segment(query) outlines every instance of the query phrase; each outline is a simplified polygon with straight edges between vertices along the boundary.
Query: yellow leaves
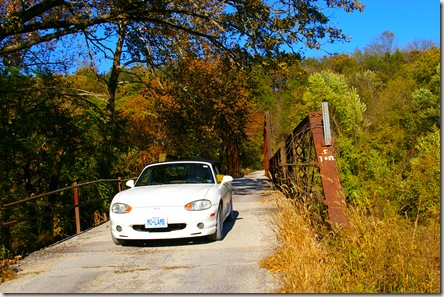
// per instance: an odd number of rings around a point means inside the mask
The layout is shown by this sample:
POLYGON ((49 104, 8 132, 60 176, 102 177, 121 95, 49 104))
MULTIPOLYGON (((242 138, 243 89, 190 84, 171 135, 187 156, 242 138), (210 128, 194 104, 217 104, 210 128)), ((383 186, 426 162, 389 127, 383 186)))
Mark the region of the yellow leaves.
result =
POLYGON ((4 282, 5 281, 13 279, 15 277, 15 273, 14 272, 10 267, 12 265, 16 264, 21 261, 21 256, 19 255, 17 256, 16 256, 12 259, 2 259, 0 262, 0 283, 4 282))

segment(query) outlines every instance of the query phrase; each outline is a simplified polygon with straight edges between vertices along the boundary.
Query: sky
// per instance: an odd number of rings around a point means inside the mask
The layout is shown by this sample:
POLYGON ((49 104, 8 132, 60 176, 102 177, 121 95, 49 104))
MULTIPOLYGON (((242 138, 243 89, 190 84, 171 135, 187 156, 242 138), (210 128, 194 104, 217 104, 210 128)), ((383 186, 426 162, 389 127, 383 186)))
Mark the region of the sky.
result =
MULTIPOLYGON (((395 35, 394 46, 402 48, 410 42, 417 40, 432 40, 440 45, 441 29, 441 2, 436 0, 359 0, 365 5, 364 12, 355 12, 348 14, 345 11, 338 9, 333 10, 332 14, 328 15, 332 23, 335 23, 338 28, 342 29, 344 34, 351 36, 350 42, 346 43, 337 42, 334 44, 323 45, 323 49, 330 53, 339 53, 352 54, 357 48, 362 50, 385 31, 390 31, 395 35)), ((313 50, 305 49, 305 58, 314 57, 319 58, 328 54, 322 50, 313 50)), ((100 68, 107 72, 110 66, 108 61, 100 68)), ((295 50, 299 49, 296 45, 295 50)))
MULTIPOLYGON (((351 35, 351 39, 349 43, 338 43, 325 45, 325 50, 329 52, 335 52, 349 54, 353 53, 357 48, 362 50, 385 31, 389 31, 395 34, 394 45, 400 48, 404 47, 408 43, 417 40, 432 40, 440 45, 441 27, 440 13, 441 5, 440 0, 422 0, 418 1, 408 0, 359 0, 366 6, 363 12, 355 12, 348 14, 342 10, 335 10, 333 15, 330 16, 330 20, 347 35, 351 35)), ((306 50, 305 57, 321 57, 327 54, 324 51, 306 50)))

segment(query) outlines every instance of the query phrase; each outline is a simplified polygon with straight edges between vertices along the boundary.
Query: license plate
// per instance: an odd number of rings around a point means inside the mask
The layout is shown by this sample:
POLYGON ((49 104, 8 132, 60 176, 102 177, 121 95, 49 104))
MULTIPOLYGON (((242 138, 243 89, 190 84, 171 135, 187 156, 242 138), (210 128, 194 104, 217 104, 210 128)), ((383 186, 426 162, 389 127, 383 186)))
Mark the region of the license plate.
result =
POLYGON ((167 218, 165 217, 149 217, 151 218, 147 218, 145 227, 148 228, 167 228, 168 226, 167 218))

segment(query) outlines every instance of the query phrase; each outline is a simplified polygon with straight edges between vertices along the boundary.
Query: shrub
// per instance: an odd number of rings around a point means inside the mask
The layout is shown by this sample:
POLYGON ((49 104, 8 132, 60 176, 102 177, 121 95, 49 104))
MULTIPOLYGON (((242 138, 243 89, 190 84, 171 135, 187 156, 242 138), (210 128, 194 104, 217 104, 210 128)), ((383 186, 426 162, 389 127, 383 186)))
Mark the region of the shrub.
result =
POLYGON ((440 130, 436 130, 426 135, 419 138, 416 146, 417 156, 410 161, 410 170, 407 177, 404 181, 403 186, 403 197, 401 197, 402 209, 407 215, 420 222, 429 219, 439 220, 440 216, 440 130))

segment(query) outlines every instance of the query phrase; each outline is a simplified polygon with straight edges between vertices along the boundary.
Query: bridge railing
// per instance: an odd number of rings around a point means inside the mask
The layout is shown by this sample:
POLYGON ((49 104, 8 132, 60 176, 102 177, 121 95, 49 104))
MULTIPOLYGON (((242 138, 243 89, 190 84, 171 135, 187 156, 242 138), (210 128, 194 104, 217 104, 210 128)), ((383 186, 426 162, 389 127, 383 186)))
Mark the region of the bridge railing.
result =
MULTIPOLYGON (((73 215, 75 219, 76 232, 77 234, 81 232, 80 219, 80 207, 90 205, 112 199, 113 195, 96 199, 89 199, 86 201, 80 202, 80 198, 79 189, 92 185, 104 184, 109 183, 113 183, 117 185, 117 192, 121 192, 122 188, 121 183, 134 178, 122 179, 119 177, 116 179, 102 179, 81 183, 74 182, 72 186, 67 187, 49 192, 29 197, 16 201, 4 204, 0 206, 1 219, 0 226, 1 228, 11 226, 19 223, 38 219, 56 213, 74 210, 73 215), (5 218, 6 211, 14 208, 26 203, 32 203, 49 196, 65 194, 68 191, 72 191, 72 201, 71 205, 56 208, 56 209, 39 212, 33 215, 13 219, 5 218)), ((102 214, 94 212, 94 221, 107 220, 106 213, 102 214)))
MULTIPOLYGON (((328 107, 324 102, 322 112, 310 112, 308 116, 302 120, 286 139, 284 147, 279 148, 273 156, 269 158, 266 171, 273 183, 289 198, 295 198, 302 195, 314 197, 322 203, 327 206, 329 219, 331 223, 345 226, 349 226, 349 220, 345 213, 346 202, 340 182, 336 161, 334 154, 334 145, 331 136, 328 111, 328 107)), ((270 127, 267 123, 265 127, 270 127)))

